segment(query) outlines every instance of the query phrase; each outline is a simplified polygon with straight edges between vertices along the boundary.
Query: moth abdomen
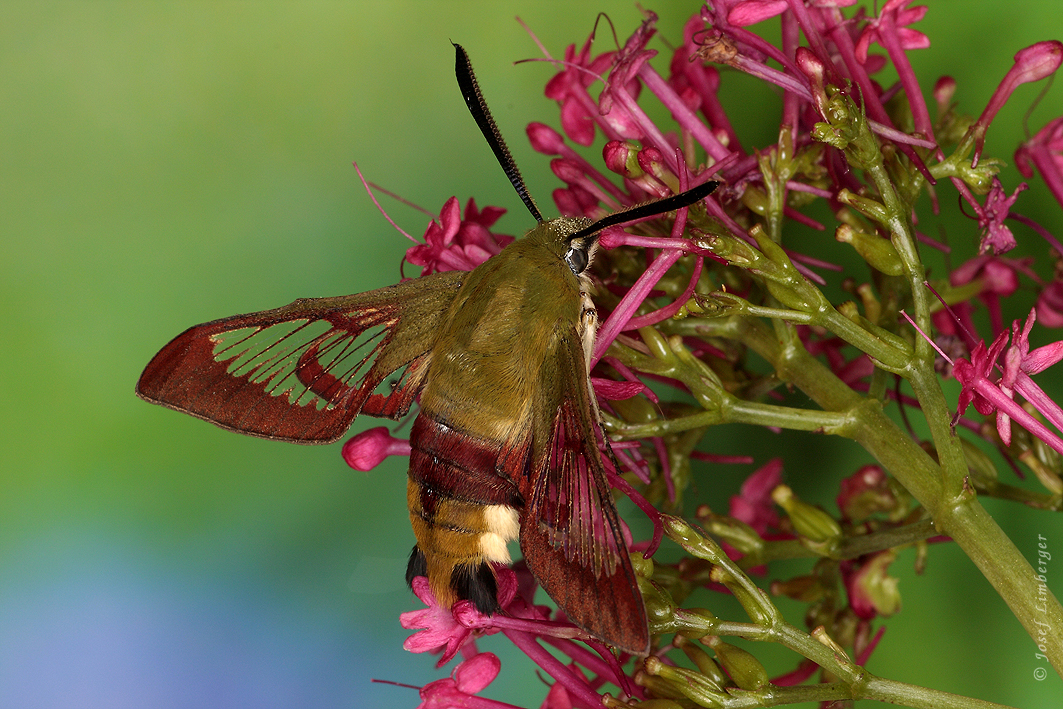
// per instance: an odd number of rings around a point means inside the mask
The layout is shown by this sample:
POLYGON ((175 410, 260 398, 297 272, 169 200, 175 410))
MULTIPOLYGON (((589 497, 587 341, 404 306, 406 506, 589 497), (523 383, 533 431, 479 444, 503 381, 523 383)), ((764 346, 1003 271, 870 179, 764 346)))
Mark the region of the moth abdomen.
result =
MULTIPOLYGON (((470 600, 480 612, 489 615, 496 613, 500 610, 497 598, 497 581, 491 565, 487 561, 478 563, 456 563, 450 570, 447 584, 455 600, 470 600)), ((416 544, 411 551, 406 573, 406 582, 412 589, 413 581, 418 576, 428 576, 428 564, 426 555, 416 544)))
POLYGON ((427 563, 424 554, 416 544, 412 548, 411 554, 408 561, 406 573, 406 582, 412 589, 413 579, 419 576, 427 576, 427 563))
POLYGON ((491 566, 486 562, 482 562, 477 565, 471 564, 459 564, 452 569, 449 583, 457 598, 471 601, 481 613, 489 615, 493 614, 500 610, 497 598, 497 581, 491 566))
POLYGON ((448 606, 460 599, 470 600, 484 613, 497 611, 497 585, 491 563, 509 564, 510 559, 507 544, 519 537, 519 494, 515 486, 494 470, 501 447, 460 432, 421 414, 415 422, 411 436, 411 454, 407 494, 411 522, 417 543, 407 568, 407 582, 419 575, 427 576, 434 594, 441 605, 448 606))

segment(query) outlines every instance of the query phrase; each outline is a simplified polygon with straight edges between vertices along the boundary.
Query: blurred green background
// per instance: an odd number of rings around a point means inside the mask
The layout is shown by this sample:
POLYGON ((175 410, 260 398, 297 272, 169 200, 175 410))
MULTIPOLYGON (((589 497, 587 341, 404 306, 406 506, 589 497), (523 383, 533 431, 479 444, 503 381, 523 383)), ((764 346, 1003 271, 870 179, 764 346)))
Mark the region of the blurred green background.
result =
MULTIPOLYGON (((454 83, 450 39, 467 46, 494 114, 545 213, 556 181, 522 135, 530 119, 557 124, 555 107, 541 95, 551 67, 510 62, 541 54, 513 17, 518 14, 556 56, 589 33, 598 11, 606 11, 624 38, 640 19, 629 0, 586 2, 8 2, 0 3, 0 300, 3 310, 0 370, 0 707, 413 707, 419 702, 414 690, 369 682, 372 678, 419 685, 442 676, 429 657, 405 654, 397 615, 418 605, 402 581, 412 537, 404 505, 404 461, 394 460, 365 475, 346 468, 336 447, 300 447, 241 437, 135 399, 132 386, 151 354, 185 327, 217 317, 282 305, 297 297, 345 294, 394 283, 406 243, 373 209, 350 164, 355 160, 372 180, 435 212, 452 195, 510 208, 499 230, 518 235, 531 224, 468 117, 454 83)), ((1034 647, 962 553, 951 545, 937 545, 923 578, 913 576, 910 551, 896 565, 905 604, 868 666, 883 676, 1026 707, 1058 706, 1063 687, 1057 676, 1036 682, 1034 647)), ((952 0, 933 3, 923 28, 934 45, 913 57, 926 87, 942 72, 957 78, 960 110, 977 115, 1018 49, 1038 40, 1063 37, 1063 16, 1055 0, 1015 4, 952 0)), ((774 141, 778 102, 772 92, 728 73, 725 96, 747 147, 774 141)), ((1058 559, 1048 581, 1058 595, 1063 589, 1063 524, 1058 516, 990 503, 1021 550, 1032 558, 1039 533, 1058 559)), ((503 656, 503 672, 486 696, 536 707, 546 692, 527 665, 493 637, 480 645, 503 656)), ((991 129, 986 153, 1008 159, 1022 135, 1021 116, 1040 88, 1023 87, 991 129)), ((816 441, 822 448, 781 448, 795 469, 817 455, 828 492, 849 469, 830 456, 863 461, 845 443, 816 441)), ((1016 207, 1063 234, 1059 210, 1037 181, 1016 207)), ((721 508, 746 470, 725 471, 699 470, 703 497, 721 508)), ((661 15, 660 32, 674 43, 696 2, 645 2, 661 15)), ((384 202, 392 216, 417 236, 427 218, 395 202, 384 202)), ((1063 111, 1058 85, 1033 115, 1033 131, 1063 111)), ((744 452, 732 429, 720 451, 744 452)), ((773 673, 793 666, 782 653, 773 673)))

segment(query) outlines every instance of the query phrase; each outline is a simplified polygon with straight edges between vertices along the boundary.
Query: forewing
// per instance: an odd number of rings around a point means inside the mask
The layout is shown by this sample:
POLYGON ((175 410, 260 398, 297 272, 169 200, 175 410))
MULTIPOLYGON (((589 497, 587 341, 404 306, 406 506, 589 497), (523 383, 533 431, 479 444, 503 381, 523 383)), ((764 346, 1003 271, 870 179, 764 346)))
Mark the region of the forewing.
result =
POLYGON ((543 380, 546 384, 534 411, 530 473, 524 481, 525 515, 519 538, 526 562, 545 590, 575 623, 614 646, 636 654, 646 654, 650 644, 643 602, 620 530, 619 520, 596 440, 598 425, 594 416, 582 344, 574 326, 560 338, 557 355, 544 364, 543 380))
POLYGON ((281 308, 222 319, 190 328, 166 345, 147 365, 137 385, 137 394, 147 400, 196 416, 231 430, 261 437, 303 443, 327 443, 342 436, 359 412, 396 418, 405 414, 422 386, 434 336, 466 273, 457 271, 435 274, 366 293, 340 297, 298 300, 281 308), (389 384, 384 381, 399 372, 389 384))

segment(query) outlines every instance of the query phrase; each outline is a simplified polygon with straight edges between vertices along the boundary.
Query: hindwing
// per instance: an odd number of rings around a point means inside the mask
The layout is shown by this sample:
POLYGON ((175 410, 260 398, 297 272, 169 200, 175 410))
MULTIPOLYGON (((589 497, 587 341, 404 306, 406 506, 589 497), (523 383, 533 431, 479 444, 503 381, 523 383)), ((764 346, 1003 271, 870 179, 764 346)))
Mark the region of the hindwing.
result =
POLYGON ((574 325, 562 325, 556 355, 543 365, 543 387, 535 406, 529 467, 520 484, 525 506, 519 540, 527 565, 543 587, 573 622, 618 648, 640 655, 648 653, 649 639, 644 605, 622 535, 619 519, 598 446, 598 426, 581 338, 574 325))

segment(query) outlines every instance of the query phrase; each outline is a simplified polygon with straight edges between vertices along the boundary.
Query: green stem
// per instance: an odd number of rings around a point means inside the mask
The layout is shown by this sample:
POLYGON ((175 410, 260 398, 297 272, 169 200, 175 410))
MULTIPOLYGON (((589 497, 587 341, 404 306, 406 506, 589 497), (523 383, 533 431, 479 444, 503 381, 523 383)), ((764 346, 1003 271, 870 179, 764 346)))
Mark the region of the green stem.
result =
POLYGON ((861 698, 867 698, 887 703, 912 707, 916 709, 1014 709, 1009 706, 904 683, 875 677, 871 677, 864 686, 861 698))
POLYGON ((980 495, 1017 502, 1032 508, 1055 512, 1063 511, 1063 500, 1057 495, 1028 490, 1015 486, 993 481, 982 481, 979 491, 980 495))
MULTIPOLYGON (((845 536, 838 545, 837 553, 831 558, 842 559, 855 559, 864 555, 912 544, 940 534, 931 520, 923 520, 912 524, 853 537, 845 536)), ((760 548, 744 555, 737 563, 744 570, 779 560, 820 557, 797 539, 764 542, 760 548)))
MULTIPOLYGON (((951 414, 934 368, 935 352, 926 337, 915 337, 913 356, 905 376, 919 401, 936 447, 948 496, 957 496, 962 494, 967 468, 960 443, 951 424, 951 414)), ((884 166, 881 152, 876 152, 876 157, 866 168, 880 193, 887 213, 887 225, 891 234, 891 240, 902 261, 912 300, 915 321, 923 333, 930 333, 932 326, 930 318, 930 296, 925 286, 926 276, 911 229, 908 207, 900 198, 884 166)))
MULTIPOLYGON (((607 426, 612 438, 619 440, 628 440, 649 437, 659 437, 699 428, 726 423, 745 423, 804 431, 830 433, 853 424, 848 416, 838 413, 810 411, 797 408, 757 403, 743 400, 725 394, 720 397, 724 400, 720 408, 687 415, 640 424, 623 424, 607 426)), ((687 377, 674 373, 672 374, 691 387, 703 387, 702 383, 696 380, 686 381, 687 377)))
POLYGON ((878 404, 857 395, 803 348, 790 347, 783 350, 765 326, 745 320, 740 326, 743 341, 774 366, 780 377, 805 392, 818 404, 828 410, 849 412, 860 424, 845 432, 877 459, 932 515, 936 529, 952 538, 972 560, 1001 596, 1034 641, 1045 648, 1044 653, 1058 673, 1063 675, 1063 608, 1050 592, 1044 592, 1027 560, 979 503, 972 490, 966 489, 957 496, 946 496, 943 487, 944 477, 938 464, 887 417, 878 404), (1046 623, 1054 632, 1045 637, 1039 633, 1046 623))
MULTIPOLYGON (((740 637, 749 641, 778 643, 811 660, 840 681, 828 685, 840 693, 843 699, 870 699, 924 709, 943 707, 958 709, 1006 709, 1002 705, 876 677, 857 664, 820 629, 809 634, 786 622, 766 597, 712 539, 701 534, 681 520, 669 517, 664 519, 666 534, 693 555, 709 561, 722 571, 727 584, 753 619, 751 623, 721 620, 705 612, 682 611, 687 629, 698 625, 699 615, 703 616, 705 634, 740 637)), ((720 702, 721 707, 778 706, 779 688, 769 685, 760 689, 744 691, 720 702), (749 703, 753 697, 760 703, 749 703)))

